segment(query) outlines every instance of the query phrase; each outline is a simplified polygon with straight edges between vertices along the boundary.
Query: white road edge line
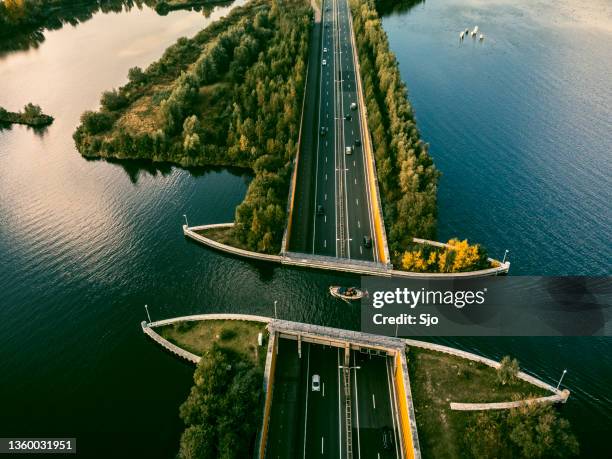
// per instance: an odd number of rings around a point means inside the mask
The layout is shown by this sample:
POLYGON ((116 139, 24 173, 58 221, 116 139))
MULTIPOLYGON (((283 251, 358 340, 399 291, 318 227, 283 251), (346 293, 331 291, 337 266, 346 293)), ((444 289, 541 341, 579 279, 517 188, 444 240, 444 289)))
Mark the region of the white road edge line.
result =
POLYGON ((309 383, 309 370, 310 350, 310 346, 308 346, 307 370, 306 379, 306 404, 305 408, 304 431, 304 435, 303 454, 303 458, 306 459, 306 440, 307 426, 308 408, 308 404, 309 386, 308 381, 309 383))
POLYGON ((340 366, 340 350, 338 347, 337 354, 337 360, 338 366, 337 370, 338 376, 338 403, 339 425, 339 429, 340 449, 339 458, 342 459, 342 426, 341 403, 341 395, 340 366))
MULTIPOLYGON (((358 450, 358 457, 361 458, 360 444, 359 425, 359 405, 358 401, 357 378, 357 372, 355 368, 353 371, 354 375, 355 389, 355 401, 356 411, 355 409, 356 417, 357 442, 358 450)), ((354 362, 353 366, 356 366, 356 354, 353 354, 353 360, 354 362)))
MULTIPOLYGON (((399 435, 396 429, 396 423, 399 427, 399 420, 397 419, 398 413, 397 401, 397 397, 395 389, 395 384, 393 384, 393 378, 394 376, 390 374, 389 369, 390 363, 387 357, 386 362, 387 378, 388 384, 391 388, 389 391, 390 402, 390 406, 392 413, 393 429, 395 444, 396 458, 400 458, 399 446, 398 441, 399 435)), ((402 456, 403 458, 403 451, 402 456)))

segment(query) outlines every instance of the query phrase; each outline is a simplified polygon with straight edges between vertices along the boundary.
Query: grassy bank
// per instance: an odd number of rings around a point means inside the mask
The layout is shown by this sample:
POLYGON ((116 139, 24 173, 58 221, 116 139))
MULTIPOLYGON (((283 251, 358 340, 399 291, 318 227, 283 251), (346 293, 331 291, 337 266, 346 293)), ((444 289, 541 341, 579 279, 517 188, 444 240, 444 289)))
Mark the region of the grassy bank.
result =
POLYGON ((210 229, 195 231, 199 234, 215 241, 229 246, 234 247, 245 250, 251 250, 244 244, 235 236, 233 227, 220 227, 218 228, 208 228, 210 229))
POLYGON ((199 321, 180 322, 155 329, 159 334, 170 342, 195 354, 202 356, 213 349, 214 345, 233 352, 253 362, 263 371, 267 346, 267 337, 266 324, 257 322, 230 320, 205 320, 199 321), (259 332, 264 333, 264 345, 260 348, 257 341, 259 332))
POLYGON ((497 378, 497 371, 489 366, 439 352, 415 348, 410 348, 407 353, 412 392, 421 447, 424 458, 448 458, 471 457, 466 451, 465 438, 479 416, 479 412, 470 412, 454 411, 450 409, 450 402, 500 402, 525 399, 551 395, 551 393, 519 379, 505 385, 499 385, 497 378))

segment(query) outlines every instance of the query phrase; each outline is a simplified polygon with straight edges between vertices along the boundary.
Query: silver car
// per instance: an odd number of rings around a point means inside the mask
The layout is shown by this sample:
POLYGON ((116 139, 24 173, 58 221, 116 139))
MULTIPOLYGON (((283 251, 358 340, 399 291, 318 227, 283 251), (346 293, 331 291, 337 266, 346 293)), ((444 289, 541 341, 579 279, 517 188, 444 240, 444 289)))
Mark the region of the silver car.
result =
POLYGON ((320 377, 318 374, 314 374, 312 377, 311 388, 312 391, 320 391, 320 377))

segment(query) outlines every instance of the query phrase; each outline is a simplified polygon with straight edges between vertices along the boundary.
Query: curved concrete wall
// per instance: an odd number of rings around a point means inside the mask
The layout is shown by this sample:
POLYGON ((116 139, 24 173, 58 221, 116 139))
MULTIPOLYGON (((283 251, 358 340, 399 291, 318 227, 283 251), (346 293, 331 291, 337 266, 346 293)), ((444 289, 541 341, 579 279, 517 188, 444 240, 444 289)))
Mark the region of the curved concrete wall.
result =
POLYGON ((453 410, 466 411, 472 411, 495 410, 516 408, 525 405, 537 403, 565 403, 569 395, 569 390, 565 390, 559 395, 554 395, 546 397, 542 397, 517 401, 490 403, 463 403, 451 402, 449 407, 453 410))
MULTIPOLYGON (((359 264, 347 259, 343 259, 336 262, 332 261, 319 261, 317 257, 312 257, 307 254, 298 254, 270 255, 241 249, 224 244, 195 232, 215 228, 231 228, 235 223, 222 223, 189 227, 183 225, 184 235, 209 247, 238 256, 256 260, 265 261, 309 268, 347 272, 362 275, 370 275, 390 277, 434 279, 474 278, 499 275, 507 273, 511 263, 502 263, 495 260, 500 266, 483 270, 457 273, 419 273, 388 269, 384 265, 374 266, 370 264, 359 264)), ((429 243, 433 245, 444 246, 444 243, 415 239, 416 242, 429 243)))

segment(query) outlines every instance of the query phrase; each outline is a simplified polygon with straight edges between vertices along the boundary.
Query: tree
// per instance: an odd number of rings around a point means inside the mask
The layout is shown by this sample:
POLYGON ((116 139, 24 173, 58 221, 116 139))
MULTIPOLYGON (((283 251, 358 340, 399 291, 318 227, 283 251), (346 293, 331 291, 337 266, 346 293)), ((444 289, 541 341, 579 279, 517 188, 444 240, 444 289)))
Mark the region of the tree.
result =
POLYGON ((179 457, 184 459, 201 458, 217 458, 238 459, 251 456, 259 419, 255 413, 260 412, 261 382, 262 375, 252 361, 215 344, 211 350, 203 357, 194 373, 194 384, 187 399, 180 407, 180 415, 187 427, 181 437, 179 457))
POLYGON ((562 458, 578 456, 579 451, 579 444, 572 432, 568 421, 559 417, 554 407, 550 405, 532 403, 510 410, 507 419, 507 429, 510 440, 521 457, 530 458, 562 458))
POLYGON ((202 425, 193 425, 186 428, 181 437, 179 454, 178 455, 180 459, 216 459, 213 448, 209 446, 214 443, 214 430, 212 426, 202 425))
POLYGON ((82 114, 81 119, 82 125, 87 132, 91 134, 97 134, 106 131, 112 127, 114 121, 113 117, 109 114, 104 112, 97 112, 87 111, 82 114))
POLYGON ((110 111, 115 111, 125 107, 128 103, 128 99, 121 93, 114 89, 110 91, 106 91, 102 94, 101 101, 101 105, 105 108, 110 111))
POLYGON ((511 458, 568 458, 577 456, 579 452, 579 444, 572 432, 568 421, 559 417, 553 405, 539 403, 532 403, 508 410, 488 411, 479 413, 473 417, 466 427, 464 442, 466 449, 473 458, 496 458, 500 459, 511 458))
POLYGON ((509 356, 504 356, 501 361, 500 365, 497 369, 497 380, 499 384, 504 385, 509 384, 515 381, 517 377, 519 370, 519 362, 515 357, 514 359, 509 356))
POLYGON ((146 80, 146 76, 140 67, 136 66, 131 68, 130 68, 128 72, 128 77, 129 81, 136 84, 140 84, 146 80))
POLYGON ((29 118, 33 118, 40 117, 43 113, 41 107, 37 105, 31 104, 33 103, 28 103, 24 108, 24 115, 29 118))

